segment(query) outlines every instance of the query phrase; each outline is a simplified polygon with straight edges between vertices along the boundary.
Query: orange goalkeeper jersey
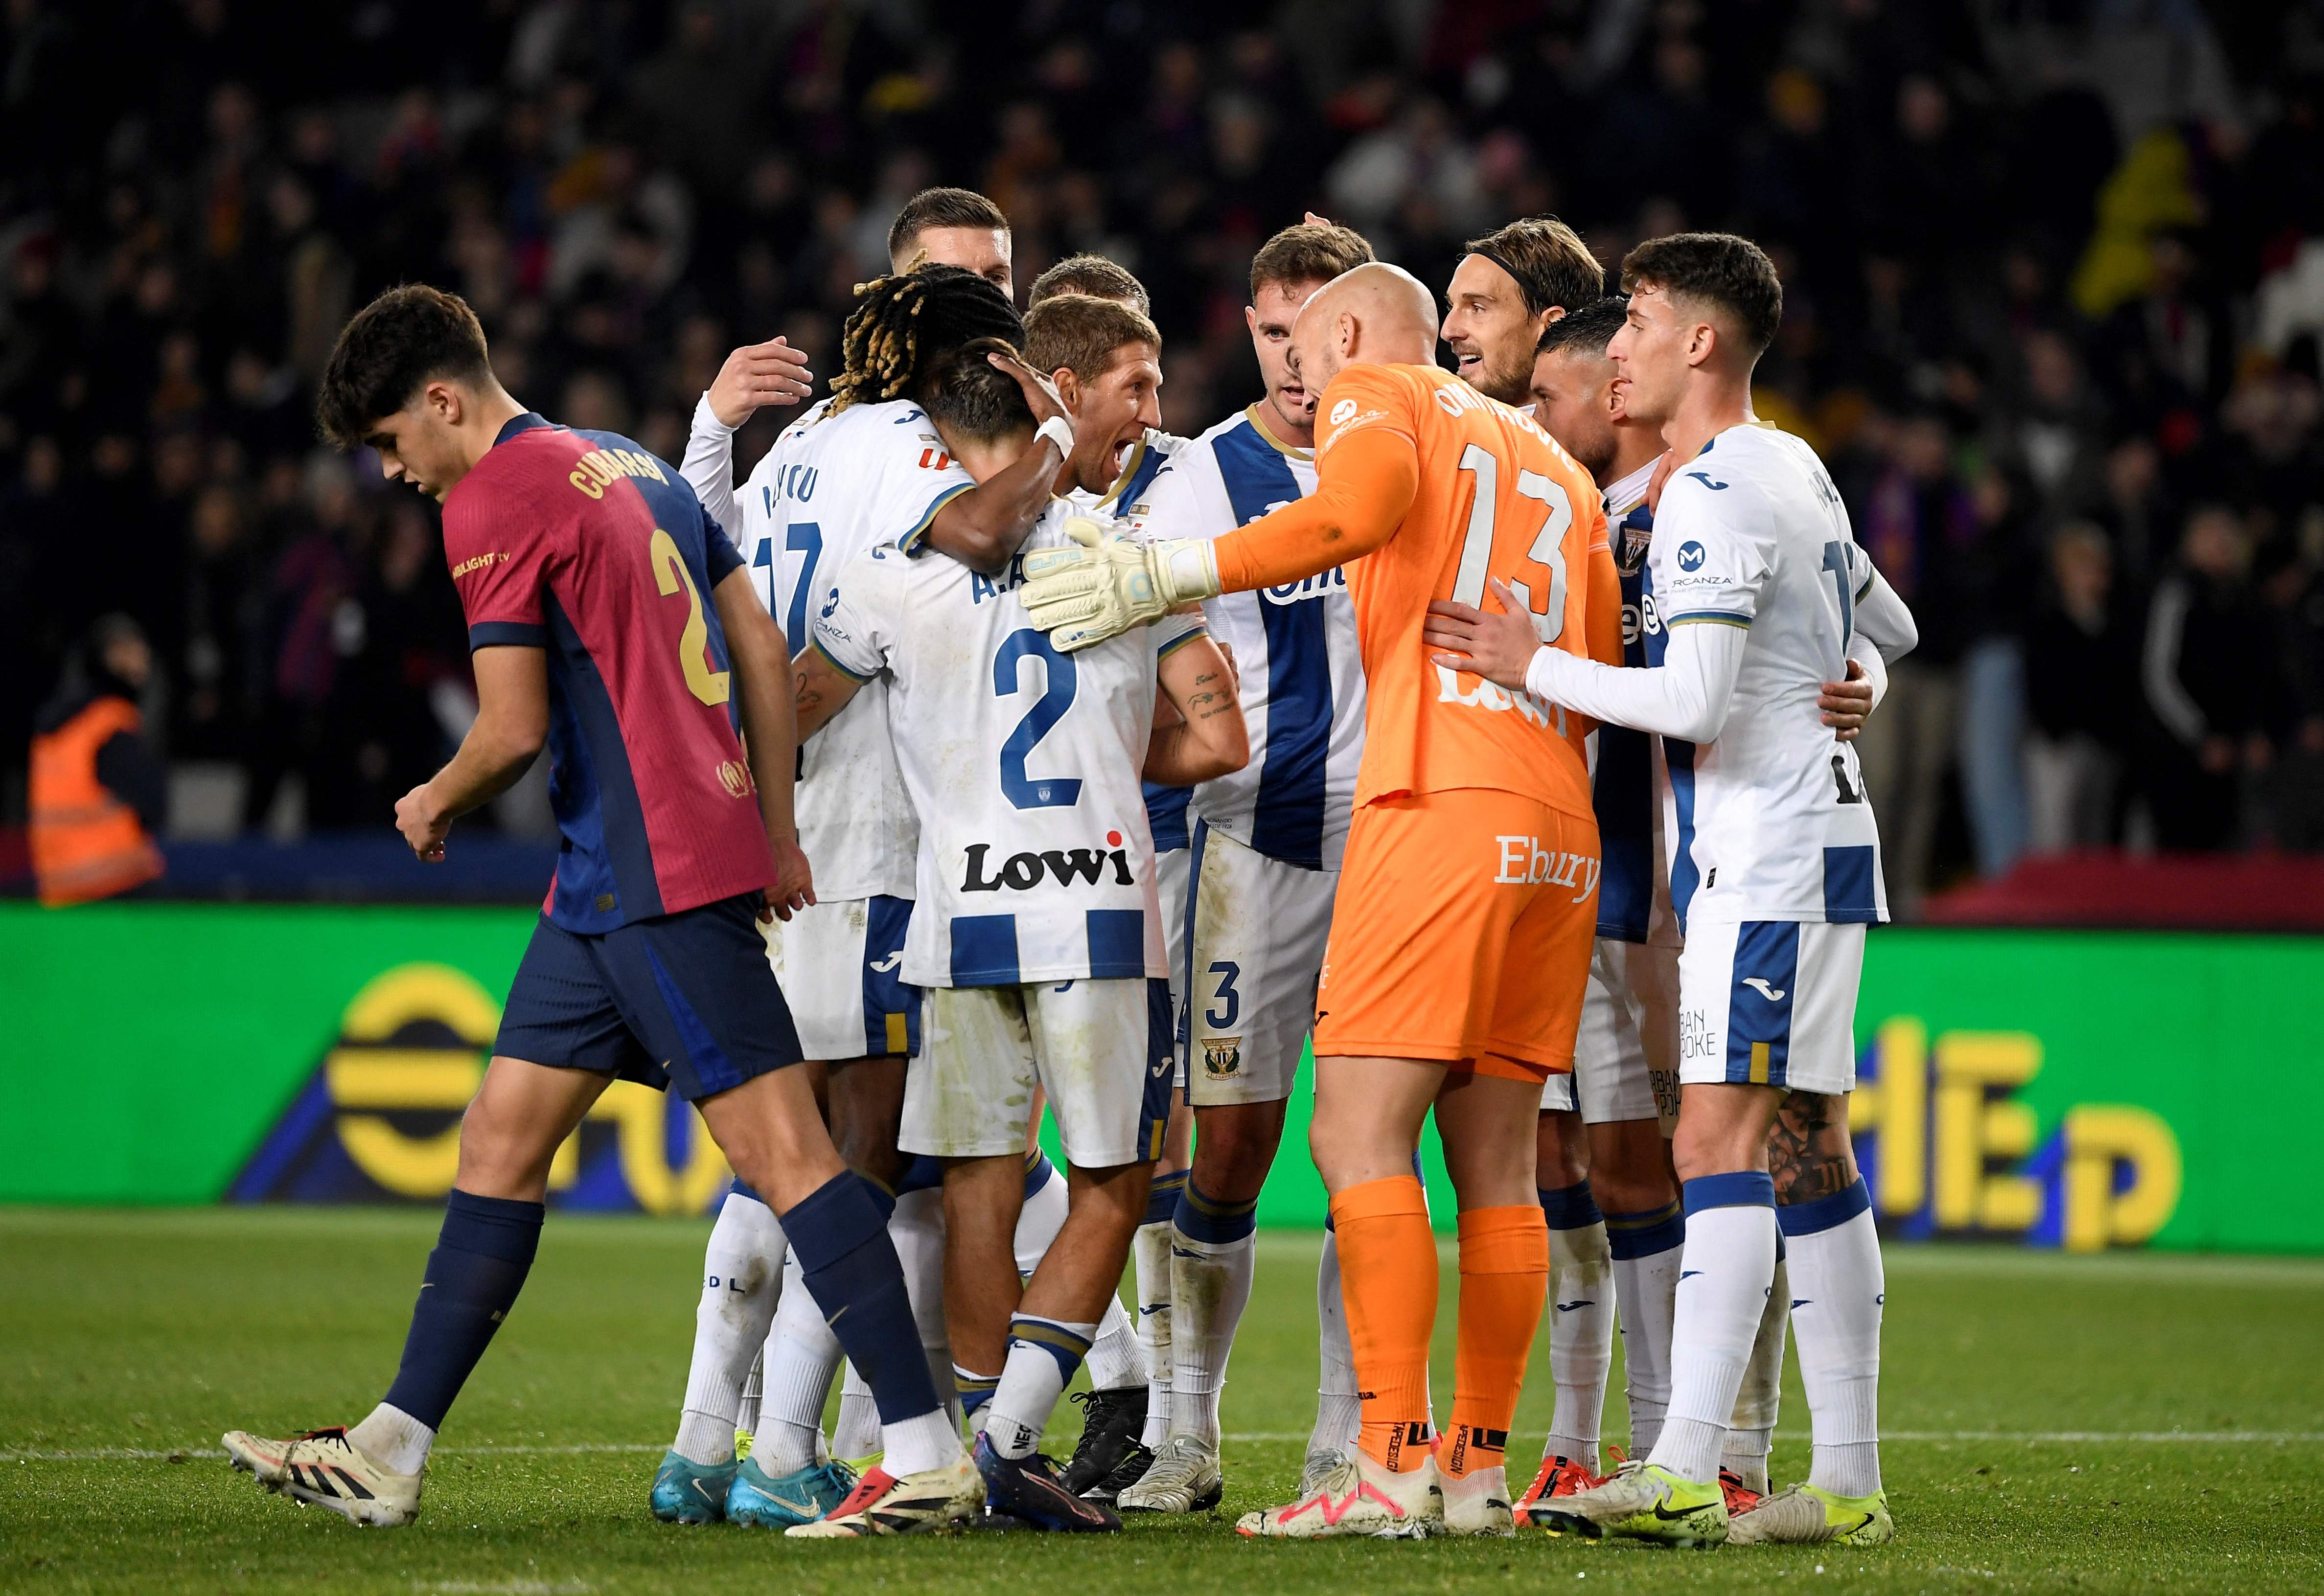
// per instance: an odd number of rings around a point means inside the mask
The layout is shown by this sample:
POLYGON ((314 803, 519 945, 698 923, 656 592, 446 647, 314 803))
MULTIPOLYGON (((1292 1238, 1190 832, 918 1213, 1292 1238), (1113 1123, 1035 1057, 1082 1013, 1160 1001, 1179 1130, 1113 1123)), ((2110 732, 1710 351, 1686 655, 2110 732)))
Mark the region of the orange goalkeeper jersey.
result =
POLYGON ((1526 414, 1481 395, 1452 374, 1431 366, 1362 364, 1344 368, 1320 397, 1316 434, 1320 499, 1328 499, 1336 460, 1367 464, 1406 450, 1416 457, 1417 479, 1408 508, 1384 543, 1347 567, 1368 689, 1366 741, 1354 801, 1460 788, 1489 788, 1528 795, 1581 817, 1593 814, 1582 739, 1592 724, 1530 697, 1435 664, 1421 637, 1429 602, 1447 598, 1493 610, 1487 576, 1505 581, 1533 613, 1545 643, 1614 665, 1621 662, 1618 577, 1612 563, 1601 503, 1591 476, 1526 414))

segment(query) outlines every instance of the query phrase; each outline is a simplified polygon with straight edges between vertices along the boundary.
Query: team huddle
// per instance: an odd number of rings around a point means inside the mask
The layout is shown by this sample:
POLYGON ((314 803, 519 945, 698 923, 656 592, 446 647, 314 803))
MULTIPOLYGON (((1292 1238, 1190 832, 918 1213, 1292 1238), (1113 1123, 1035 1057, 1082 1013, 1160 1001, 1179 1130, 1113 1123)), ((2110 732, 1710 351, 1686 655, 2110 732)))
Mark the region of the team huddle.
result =
POLYGON ((712 1231, 678 1431, 650 1488, 654 1516, 843 1538, 960 1527, 1118 1532, 1126 1514, 1208 1512, 1222 1500, 1221 1390, 1254 1277, 1256 1208, 1312 1037, 1311 1152, 1331 1199, 1317 1295, 1319 1403, 1297 1490, 1235 1526, 1248 1536, 1614 1534, 1682 1545, 1888 1540, 1876 1425, 1882 1260, 1847 1132, 1863 927, 1886 918, 1877 840, 1851 742, 1915 634, 1810 448, 1754 419, 1749 375, 1780 324, 1782 291, 1766 254, 1732 235, 1675 234, 1629 254, 1620 292, 1562 222, 1528 217, 1471 243, 1441 298, 1343 227, 1310 216, 1257 252, 1246 315, 1265 392, 1195 438, 1161 431, 1162 338, 1134 275, 1094 255, 1050 267, 1015 309, 1008 220, 982 195, 939 188, 914 198, 890 234, 890 273, 859 288, 829 389, 735 485, 733 435, 756 411, 808 395, 807 361, 781 340, 736 349, 698 405, 683 465, 529 412, 500 386, 468 307, 423 286, 384 293, 342 332, 318 402, 325 434, 443 502, 446 550, 468 621, 481 713, 452 763, 398 805, 398 826, 421 858, 549 748, 559 863, 460 1140, 460 1165, 394 1384, 368 1418, 280 1441, 231 1431, 226 1452, 270 1489, 373 1525, 410 1523, 436 1431, 524 1284, 556 1152, 611 1080, 638 1079, 693 1101, 737 1176, 712 1231), (1416 1149, 1433 1114, 1456 1197, 1460 1283, 1454 1393, 1440 1416, 1427 1376, 1440 1270, 1416 1149), (1512 1489, 1506 1457, 1530 1351, 1546 1312, 1555 1410, 1531 1485, 1512 1489), (1809 1479, 1775 1492, 1766 1471, 1786 1335, 1795 1342, 1815 1440, 1809 1479), (1067 1385, 1087 1366, 1081 1440, 1062 1467, 1039 1450, 1067 1385), (1618 1467, 1600 1423, 1618 1324, 1632 1427, 1618 1467))

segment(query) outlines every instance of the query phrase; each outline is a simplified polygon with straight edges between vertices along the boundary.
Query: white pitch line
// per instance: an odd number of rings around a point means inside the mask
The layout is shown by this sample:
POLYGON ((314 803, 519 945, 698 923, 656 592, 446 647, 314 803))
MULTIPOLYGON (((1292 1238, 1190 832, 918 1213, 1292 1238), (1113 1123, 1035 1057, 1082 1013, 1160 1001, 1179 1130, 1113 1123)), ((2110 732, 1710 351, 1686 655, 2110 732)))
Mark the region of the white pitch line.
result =
MULTIPOLYGON (((2324 1444, 2324 1431, 2066 1431, 2015 1432, 1956 1430, 1952 1431, 1894 1431, 1881 1435, 1882 1443, 1937 1444, 1985 1443, 2035 1444, 2324 1444)), ((0 1463, 166 1461, 171 1458, 216 1460, 226 1455, 214 1446, 170 1449, 102 1447, 81 1449, 0 1449, 0 1463)), ((448 1456, 558 1456, 659 1453, 666 1447, 642 1444, 517 1444, 438 1447, 438 1453, 448 1456)), ((1235 1444, 1305 1443, 1312 1437, 1305 1432, 1227 1433, 1222 1439, 1235 1444)), ((1777 1439, 1799 1444, 1811 1438, 1803 1433, 1782 1433, 1777 1439)))

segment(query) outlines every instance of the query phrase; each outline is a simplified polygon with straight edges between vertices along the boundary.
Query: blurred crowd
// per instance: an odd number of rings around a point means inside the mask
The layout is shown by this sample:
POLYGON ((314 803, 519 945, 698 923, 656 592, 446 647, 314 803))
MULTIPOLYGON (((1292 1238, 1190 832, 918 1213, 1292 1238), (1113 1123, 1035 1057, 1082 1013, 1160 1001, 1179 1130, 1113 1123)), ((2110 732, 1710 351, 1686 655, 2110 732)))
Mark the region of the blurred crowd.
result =
MULTIPOLYGON (((883 270, 886 227, 905 197, 933 181, 982 189, 1012 217, 1019 291, 1052 258, 1093 249, 1139 272, 1166 335, 1166 420, 1192 434, 1258 391, 1240 312, 1253 247, 1309 207, 1362 228, 1384 255, 1441 284, 1467 237, 1522 214, 1559 212, 1611 263, 1637 239, 1687 226, 1734 227, 1768 247, 1787 285, 1784 332, 1762 369, 1761 413, 1808 438, 1833 466, 1862 541, 1918 614, 1923 640, 1867 733, 1866 761, 1902 905, 1960 875, 2001 873, 2029 849, 2324 846, 2324 480, 2317 339, 2324 326, 2324 6, 2159 0, 1386 0, 981 5, 957 0, 508 0, 332 6, 235 0, 7 0, 0 86, 0 823, 22 819, 26 747, 46 702, 89 690, 92 623, 126 614, 151 641, 145 736, 169 762, 169 825, 180 835, 379 826, 474 715, 462 633, 429 504, 313 445, 310 387, 344 317, 383 285, 421 279, 461 291, 482 315, 509 389, 561 422, 624 430, 675 460, 692 406, 733 343, 783 332, 827 374, 853 284, 883 270)), ((762 415, 738 447, 745 469, 781 424, 762 415)))

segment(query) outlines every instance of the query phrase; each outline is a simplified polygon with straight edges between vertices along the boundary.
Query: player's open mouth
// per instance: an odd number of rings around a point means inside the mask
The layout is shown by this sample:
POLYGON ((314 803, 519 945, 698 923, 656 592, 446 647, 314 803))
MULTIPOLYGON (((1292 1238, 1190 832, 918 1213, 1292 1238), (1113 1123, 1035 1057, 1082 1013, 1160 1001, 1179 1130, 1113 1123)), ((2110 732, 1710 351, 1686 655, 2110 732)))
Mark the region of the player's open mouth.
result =
POLYGON ((1136 438, 1119 440, 1114 447, 1112 457, 1112 469, 1117 475, 1125 468, 1137 440, 1136 438))

